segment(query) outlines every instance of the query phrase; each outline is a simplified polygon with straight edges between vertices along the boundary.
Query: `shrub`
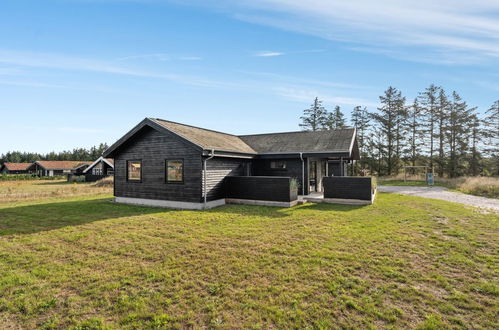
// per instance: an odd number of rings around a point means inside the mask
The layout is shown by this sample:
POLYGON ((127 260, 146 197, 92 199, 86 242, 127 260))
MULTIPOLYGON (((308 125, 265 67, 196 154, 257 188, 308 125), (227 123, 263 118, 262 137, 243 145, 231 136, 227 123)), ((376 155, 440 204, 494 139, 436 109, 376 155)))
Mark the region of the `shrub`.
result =
POLYGON ((95 182, 94 185, 98 187, 113 187, 114 183, 114 178, 113 176, 109 176, 95 182))
POLYGON ((85 176, 83 175, 79 175, 81 176, 70 176, 68 181, 72 183, 78 183, 85 182, 85 176))
POLYGON ((291 178, 290 183, 290 189, 292 190, 296 190, 296 191, 300 188, 300 184, 298 180, 296 179, 298 178, 291 178))
POLYGON ((371 178, 371 187, 372 191, 375 191, 377 187, 377 177, 373 176, 371 178))
POLYGON ((67 177, 63 175, 51 176, 52 177, 47 176, 43 176, 41 177, 34 174, 0 174, 0 181, 13 181, 34 180, 59 180, 64 179, 67 177))

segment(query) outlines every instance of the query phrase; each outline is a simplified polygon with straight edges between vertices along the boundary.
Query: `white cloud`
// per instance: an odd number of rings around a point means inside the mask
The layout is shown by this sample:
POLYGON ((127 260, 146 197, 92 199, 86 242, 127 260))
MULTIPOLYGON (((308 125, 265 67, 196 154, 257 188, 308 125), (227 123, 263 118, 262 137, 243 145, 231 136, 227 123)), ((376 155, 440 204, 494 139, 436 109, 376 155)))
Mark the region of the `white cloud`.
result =
POLYGON ((254 53, 254 56, 261 57, 270 57, 281 56, 285 54, 286 53, 281 52, 271 51, 261 51, 254 53))
POLYGON ((174 60, 193 61, 202 60, 202 57, 198 56, 173 56, 169 54, 165 53, 154 53, 152 54, 145 54, 133 55, 122 57, 117 59, 118 61, 135 60, 150 60, 165 61, 174 60))
POLYGON ((315 97, 319 97, 319 99, 325 102, 332 104, 337 104, 345 106, 358 106, 356 105, 364 106, 377 107, 378 104, 368 100, 352 97, 337 95, 332 95, 326 94, 314 89, 305 89, 298 87, 277 87, 272 89, 275 94, 290 100, 305 102, 312 102, 315 97))
POLYGON ((474 63, 485 59, 495 61, 499 56, 499 20, 496 15, 499 10, 499 1, 495 0, 418 0, 385 0, 381 1, 363 0, 309 0, 305 1, 287 0, 257 0, 221 1, 203 1, 203 5, 209 4, 227 12, 237 19, 316 36, 327 39, 340 41, 356 45, 363 45, 365 49, 373 48, 389 52, 395 50, 395 56, 403 59, 407 54, 410 60, 418 60, 419 55, 424 55, 423 61, 451 64, 474 63))
POLYGON ((221 87, 229 87, 235 85, 231 83, 208 79, 200 77, 171 73, 162 73, 146 71, 122 66, 118 66, 111 62, 86 58, 50 53, 28 52, 24 52, 5 50, 0 50, 0 63, 26 67, 45 68, 62 70, 85 71, 108 74, 113 74, 147 78, 162 79, 168 80, 188 85, 203 87, 210 87, 214 88, 221 87))
POLYGON ((195 61, 202 60, 203 58, 199 56, 180 56, 179 58, 180 60, 189 61, 195 61))
POLYGON ((156 53, 154 54, 146 54, 132 55, 123 57, 116 59, 119 61, 133 60, 142 59, 150 59, 162 61, 166 61, 170 60, 170 56, 168 54, 164 53, 156 53))

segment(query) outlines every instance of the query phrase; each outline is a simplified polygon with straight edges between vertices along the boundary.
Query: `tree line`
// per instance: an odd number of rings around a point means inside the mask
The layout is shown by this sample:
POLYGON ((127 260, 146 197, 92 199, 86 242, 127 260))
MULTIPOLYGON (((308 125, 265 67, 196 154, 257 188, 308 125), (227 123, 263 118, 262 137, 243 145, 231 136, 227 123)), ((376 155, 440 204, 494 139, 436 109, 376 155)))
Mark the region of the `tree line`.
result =
MULTIPOLYGON (((350 126, 356 128, 361 159, 355 166, 355 172, 366 171, 378 175, 395 175, 401 172, 403 166, 427 166, 440 176, 455 177, 466 175, 499 175, 499 98, 481 115, 476 107, 470 106, 457 92, 447 93, 443 87, 432 84, 423 91, 410 103, 396 87, 390 87, 379 97, 380 105, 374 112, 363 106, 355 106, 351 112, 350 126)), ((303 130, 321 130, 346 128, 348 126, 341 108, 337 105, 332 112, 326 110, 319 99, 317 97, 309 108, 304 110, 300 125, 303 130)))
POLYGON ((46 154, 27 152, 13 151, 0 155, 0 163, 6 162, 25 163, 31 163, 40 160, 77 161, 93 161, 101 156, 108 147, 107 143, 102 143, 97 146, 94 146, 88 149, 84 148, 76 148, 72 150, 57 152, 50 152, 46 154))

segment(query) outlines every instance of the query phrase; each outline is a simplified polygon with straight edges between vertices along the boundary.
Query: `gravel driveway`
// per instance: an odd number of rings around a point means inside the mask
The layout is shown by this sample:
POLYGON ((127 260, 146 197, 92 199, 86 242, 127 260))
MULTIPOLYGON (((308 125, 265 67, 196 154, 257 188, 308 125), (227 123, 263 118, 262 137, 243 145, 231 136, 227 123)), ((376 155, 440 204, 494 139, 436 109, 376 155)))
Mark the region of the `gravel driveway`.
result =
POLYGON ((499 213, 499 200, 491 198, 475 196, 457 192, 448 191, 448 189, 441 187, 428 187, 406 186, 378 186, 378 191, 382 192, 395 193, 443 200, 459 203, 476 207, 489 209, 499 213))

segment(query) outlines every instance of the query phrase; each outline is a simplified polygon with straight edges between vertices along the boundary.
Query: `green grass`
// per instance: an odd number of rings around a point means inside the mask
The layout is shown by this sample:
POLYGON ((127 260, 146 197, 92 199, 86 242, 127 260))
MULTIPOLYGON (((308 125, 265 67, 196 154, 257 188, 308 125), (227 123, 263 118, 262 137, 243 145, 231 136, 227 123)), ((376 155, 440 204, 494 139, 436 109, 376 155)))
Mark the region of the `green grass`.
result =
POLYGON ((86 329, 111 328, 271 328, 415 328, 430 329, 453 328, 498 328, 497 315, 499 294, 498 271, 498 215, 481 214, 463 206, 446 202, 392 194, 379 194, 373 206, 346 206, 322 204, 307 204, 287 209, 266 207, 228 205, 207 211, 179 211, 112 204, 109 195, 98 195, 0 203, 0 324, 7 328, 63 328, 86 329))

